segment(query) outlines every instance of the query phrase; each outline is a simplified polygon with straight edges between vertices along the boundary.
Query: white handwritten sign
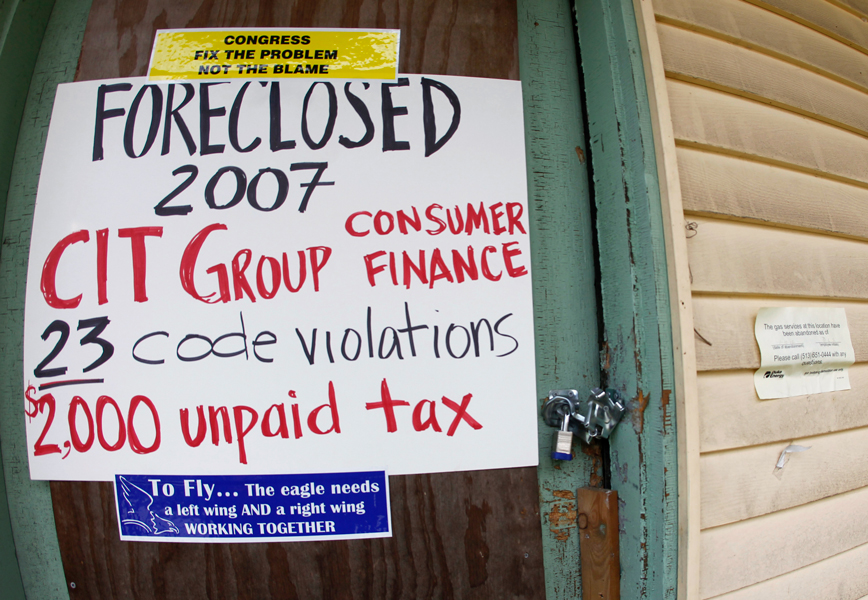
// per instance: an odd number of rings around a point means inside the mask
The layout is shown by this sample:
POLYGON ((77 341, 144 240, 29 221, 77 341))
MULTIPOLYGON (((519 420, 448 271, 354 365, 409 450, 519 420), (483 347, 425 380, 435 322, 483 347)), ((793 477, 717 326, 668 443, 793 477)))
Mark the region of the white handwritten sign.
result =
POLYGON ((48 137, 36 205, 27 285, 24 370, 26 422, 32 479, 111 480, 114 473, 278 474, 385 469, 394 474, 523 466, 537 463, 531 287, 521 95, 519 82, 436 76, 406 76, 395 82, 225 82, 156 84, 140 79, 76 83, 59 87, 48 137))

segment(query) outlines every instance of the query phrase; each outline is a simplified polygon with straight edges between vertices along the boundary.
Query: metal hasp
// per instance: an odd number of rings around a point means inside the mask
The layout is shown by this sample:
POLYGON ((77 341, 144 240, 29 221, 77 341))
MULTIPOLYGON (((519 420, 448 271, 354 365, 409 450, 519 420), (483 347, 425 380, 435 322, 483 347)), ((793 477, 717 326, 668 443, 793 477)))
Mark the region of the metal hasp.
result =
MULTIPOLYGON (((560 431, 570 431, 586 443, 590 443, 593 439, 607 439, 625 412, 625 405, 617 391, 613 389, 604 390, 594 387, 586 399, 580 399, 578 390, 572 389, 550 391, 542 410, 543 417, 548 426, 557 427, 560 431)), ((552 458, 563 458, 555 455, 556 451, 552 458)))

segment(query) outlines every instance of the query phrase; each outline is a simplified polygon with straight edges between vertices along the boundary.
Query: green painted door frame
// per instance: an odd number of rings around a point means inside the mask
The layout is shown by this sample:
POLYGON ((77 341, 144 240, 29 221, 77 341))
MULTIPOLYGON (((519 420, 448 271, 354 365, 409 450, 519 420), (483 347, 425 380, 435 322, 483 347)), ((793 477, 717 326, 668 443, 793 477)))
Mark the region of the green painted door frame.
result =
POLYGON ((627 400, 628 413, 610 441, 611 487, 618 491, 620 506, 621 598, 626 599, 642 598, 670 600, 677 596, 678 495, 672 327, 662 212, 650 110, 633 0, 576 0, 577 28, 584 79, 600 277, 601 319, 603 326, 601 358, 605 385, 618 389, 627 400))
MULTIPOLYGON (((534 303, 537 397, 541 406, 551 389, 590 389, 599 385, 600 374, 595 262, 593 247, 593 225, 586 155, 586 135, 582 112, 574 19, 569 1, 519 0, 518 7, 520 74, 524 98, 529 212, 534 303)), ((579 535, 576 520, 576 489, 600 478, 603 462, 581 452, 577 443, 573 461, 554 461, 550 458, 553 430, 539 419, 540 462, 538 472, 547 599, 571 599, 581 597, 581 577, 578 558, 579 535)))
MULTIPOLYGON (((582 451, 576 446, 576 460, 555 465, 549 457, 552 430, 540 422, 540 502, 548 599, 578 598, 582 595, 574 491, 581 486, 606 484, 620 492, 622 599, 674 599, 677 573, 677 495, 671 329, 661 211, 649 110, 632 0, 542 0, 518 0, 519 53, 524 99, 535 308, 538 400, 542 401, 550 388, 607 386, 618 389, 628 400, 629 412, 608 445, 582 451)), ((25 9, 47 16, 52 0, 2 0, 0 51, 5 61, 6 41, 29 31, 34 75, 16 74, 16 83, 28 93, 22 116, 7 104, 0 104, 0 121, 18 138, 0 137, 0 201, 6 200, 0 271, 0 436, 6 493, 0 496, 0 588, 34 599, 69 598, 60 558, 48 484, 29 480, 24 436, 21 379, 24 289, 31 222, 44 142, 57 83, 73 80, 91 0, 57 0, 44 37, 23 19, 25 9), (4 497, 8 498, 14 549, 4 535, 4 497), (2 169, 11 174, 6 194, 2 169)))
POLYGON ((677 592, 677 468, 671 323, 661 204, 647 93, 633 0, 583 0, 567 1, 524 0, 519 2, 519 53, 524 94, 530 207, 533 220, 532 242, 535 295, 538 395, 541 401, 551 388, 604 386, 617 389, 627 401, 629 411, 607 445, 577 453, 571 464, 555 464, 548 457, 552 431, 540 424, 540 500, 545 552, 547 599, 581 598, 574 491, 580 486, 606 486, 619 491, 622 599, 674 599, 677 592))

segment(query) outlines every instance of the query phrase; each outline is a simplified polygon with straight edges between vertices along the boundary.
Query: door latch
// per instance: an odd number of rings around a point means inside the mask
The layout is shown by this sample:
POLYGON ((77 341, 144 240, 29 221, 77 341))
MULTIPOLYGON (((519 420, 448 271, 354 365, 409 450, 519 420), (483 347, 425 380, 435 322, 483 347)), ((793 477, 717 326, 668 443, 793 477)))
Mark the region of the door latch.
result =
POLYGON ((625 405, 617 391, 613 389, 604 390, 594 387, 586 399, 581 399, 576 389, 550 390, 548 399, 543 406, 542 413, 545 422, 550 426, 559 428, 555 436, 552 458, 562 460, 571 460, 572 456, 571 450, 573 434, 586 443, 590 443, 593 439, 607 439, 625 412, 625 405))

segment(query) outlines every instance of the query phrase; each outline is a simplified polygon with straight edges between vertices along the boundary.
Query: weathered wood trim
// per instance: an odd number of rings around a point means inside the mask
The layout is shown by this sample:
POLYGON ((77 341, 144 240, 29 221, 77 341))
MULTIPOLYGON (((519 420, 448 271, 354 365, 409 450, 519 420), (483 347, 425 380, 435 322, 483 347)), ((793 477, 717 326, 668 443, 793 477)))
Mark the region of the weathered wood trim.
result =
POLYGON ((4 472, 2 466, 2 460, 0 460, 0 590, 3 590, 4 597, 8 600, 24 600, 25 592, 20 571, 19 562, 17 557, 9 511, 4 472))
POLYGON ((578 523, 580 534, 580 547, 583 581, 582 600, 620 600, 620 562, 618 520, 618 496, 617 491, 599 488, 582 487, 577 492, 578 523))
POLYGON ((662 208, 669 287, 674 360, 674 378, 678 449, 678 490, 679 494, 678 589, 680 598, 698 598, 700 565, 699 522, 700 508, 699 459, 699 422, 695 344, 693 331, 693 312, 680 180, 665 72, 652 0, 633 0, 639 15, 637 19, 648 91, 662 208))
MULTIPOLYGON (((17 0, 0 3, 0 78, 3 88, 0 98, 0 216, 5 214, 8 187, 20 124, 34 66, 54 0, 39 0, 31 2, 22 2, 17 0)), ((8 505, 4 471, 0 460, 0 589, 8 600, 22 600, 25 596, 14 540, 8 505)), ((0 219, 0 240, 3 240, 3 223, 0 219)))
MULTIPOLYGON (((647 79, 642 57, 648 54, 647 36, 642 37, 644 13, 629 0, 577 0, 576 5, 581 59, 585 80, 599 252, 604 339, 603 364, 608 386, 618 389, 627 400, 629 412, 610 440, 613 489, 618 490, 620 503, 622 566, 621 594, 625 598, 667 599, 676 597, 679 530, 688 527, 687 514, 678 515, 681 502, 690 508, 694 499, 683 491, 679 499, 676 456, 675 405, 679 405, 678 430, 680 436, 684 422, 684 388, 674 364, 690 360, 692 339, 683 340, 678 323, 690 322, 689 293, 669 285, 678 280, 667 269, 673 205, 661 206, 661 200, 677 194, 677 171, 674 164, 658 163, 655 158, 655 141, 662 134, 652 130, 657 108, 648 105, 654 94, 655 79, 647 79)), ((680 451, 689 447, 679 439, 680 451)), ((695 431, 688 420, 685 431, 695 431)))
MULTIPOLYGON (((599 359, 592 226, 585 146, 572 11, 569 0, 554 2, 543 0, 518 0, 519 63, 524 96, 528 184, 536 333, 537 397, 544 402, 550 389, 599 386, 599 359)), ((574 599, 581 595, 575 489, 585 485, 599 485, 602 480, 602 462, 599 456, 588 456, 577 451, 572 462, 553 461, 550 457, 553 430, 539 420, 540 463, 538 471, 547 599, 574 599)))
POLYGON ((5 478, 14 537, 21 575, 27 599, 68 599, 67 585, 61 563, 48 482, 30 480, 24 427, 21 342, 23 335, 24 293, 32 216, 45 139, 57 84, 73 80, 91 0, 58 0, 53 9, 30 83, 22 121, 28 124, 18 136, 7 199, 2 253, 0 260, 0 359, 0 438, 5 478))

